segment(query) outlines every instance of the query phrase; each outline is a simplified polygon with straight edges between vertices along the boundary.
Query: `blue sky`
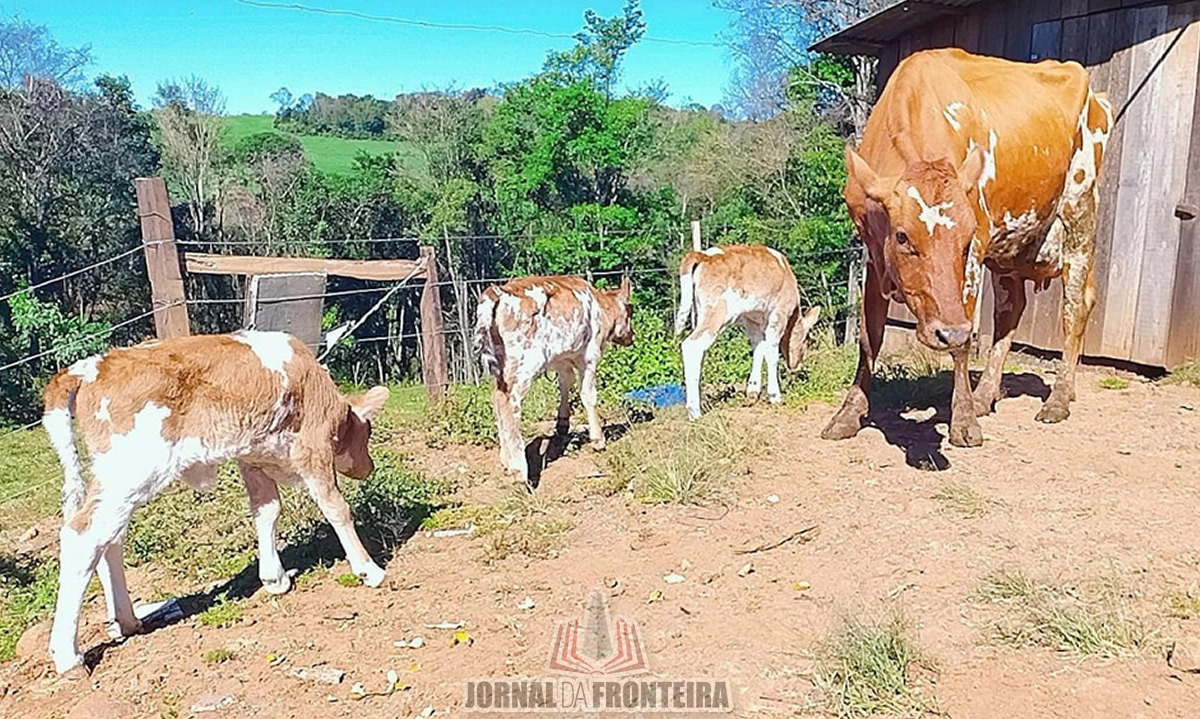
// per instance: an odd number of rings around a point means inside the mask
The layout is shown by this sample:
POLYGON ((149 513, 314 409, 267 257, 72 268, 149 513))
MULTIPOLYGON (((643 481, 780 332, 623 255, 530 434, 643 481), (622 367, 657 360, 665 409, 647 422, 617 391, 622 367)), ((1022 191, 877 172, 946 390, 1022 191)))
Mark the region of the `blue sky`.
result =
MULTIPOLYGON (((48 26, 60 43, 71 45, 91 44, 96 61, 93 71, 128 75, 141 102, 146 104, 159 79, 196 74, 222 87, 230 114, 273 110, 268 94, 285 85, 297 96, 305 92, 372 94, 388 100, 398 92, 455 84, 461 87, 490 86, 522 78, 539 68, 547 50, 570 48, 572 40, 489 32, 431 29, 290 10, 253 7, 231 0, 0 0, 0 9, 48 26)), ((445 0, 439 3, 410 0, 296 0, 304 5, 453 24, 488 24, 570 34, 581 28, 583 10, 591 7, 604 16, 617 14, 624 0, 445 0)), ((731 62, 726 49, 643 42, 628 52, 623 82, 632 87, 660 78, 666 81, 672 105, 688 100, 710 105, 721 100, 730 74, 731 62)), ((728 13, 712 8, 709 0, 642 0, 648 36, 715 43, 730 20, 728 13)))

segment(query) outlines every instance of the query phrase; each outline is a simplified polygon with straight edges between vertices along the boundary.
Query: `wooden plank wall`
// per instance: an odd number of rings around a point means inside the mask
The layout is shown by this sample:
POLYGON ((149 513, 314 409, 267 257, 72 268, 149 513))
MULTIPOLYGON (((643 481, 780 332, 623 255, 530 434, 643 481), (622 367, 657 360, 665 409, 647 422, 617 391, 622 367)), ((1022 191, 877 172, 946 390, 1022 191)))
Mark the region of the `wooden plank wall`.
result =
MULTIPOLYGON (((1200 226, 1200 219, 1184 222, 1174 216, 1177 203, 1200 205, 1200 121, 1193 121, 1200 109, 1200 2, 1129 0, 994 0, 941 17, 880 51, 879 82, 881 89, 902 58, 927 47, 957 46, 975 52, 1023 60, 1055 58, 1076 60, 1088 66, 1095 89, 1106 92, 1121 116, 1111 137, 1102 172, 1095 278, 1098 300, 1089 324, 1084 354, 1167 368, 1200 355, 1200 226)), ((1061 283, 1056 279, 1045 292, 1027 286, 1028 308, 1015 340, 1046 350, 1061 350, 1061 283)), ((979 327, 980 343, 985 349, 991 343, 993 305, 990 281, 985 278, 979 327)), ((915 321, 905 306, 893 303, 888 316, 903 322, 915 321)))

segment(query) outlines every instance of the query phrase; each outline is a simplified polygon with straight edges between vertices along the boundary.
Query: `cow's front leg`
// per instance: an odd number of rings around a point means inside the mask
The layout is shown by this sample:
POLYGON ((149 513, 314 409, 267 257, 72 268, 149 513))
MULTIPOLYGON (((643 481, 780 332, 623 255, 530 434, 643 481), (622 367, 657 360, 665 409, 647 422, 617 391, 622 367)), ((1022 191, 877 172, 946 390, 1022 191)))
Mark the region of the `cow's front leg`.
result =
POLYGON ((974 447, 982 445, 983 441, 982 431, 977 418, 969 380, 969 365, 968 360, 970 343, 966 347, 956 350, 952 354, 954 363, 953 382, 953 391, 951 407, 951 417, 949 427, 949 440, 952 445, 960 447, 974 447))
POLYGON ((1082 348, 1088 320, 1096 299, 1093 271, 1093 259, 1090 242, 1081 250, 1068 256, 1063 268, 1063 314, 1064 350, 1057 377, 1050 395, 1036 417, 1037 421, 1048 423, 1056 423, 1066 419, 1070 415, 1069 403, 1075 399, 1075 376, 1082 348))
POLYGON ((605 439, 602 426, 597 409, 596 366, 599 358, 592 360, 585 360, 580 370, 581 377, 580 390, 581 401, 584 406, 587 416, 589 428, 589 438, 594 449, 602 451, 605 447, 605 439))
POLYGON ((256 531, 259 565, 258 574, 264 590, 270 594, 277 595, 285 593, 290 589, 291 583, 278 554, 275 531, 280 509, 279 493, 276 482, 262 470, 242 462, 238 462, 239 471, 247 491, 250 512, 256 531))
POLYGON ((362 544, 354 526, 351 509, 338 489, 335 476, 332 470, 332 456, 326 461, 318 462, 323 469, 312 467, 301 474, 306 488, 334 530, 345 552, 353 573, 359 576, 368 587, 379 587, 385 578, 385 572, 372 559, 362 544))
POLYGON ((860 319, 860 352, 857 371, 854 382, 848 391, 841 408, 824 429, 821 436, 825 439, 847 439, 855 436, 861 428, 863 419, 869 412, 868 393, 872 379, 873 365, 881 346, 889 299, 882 295, 878 273, 873 264, 868 264, 864 286, 863 303, 860 319))

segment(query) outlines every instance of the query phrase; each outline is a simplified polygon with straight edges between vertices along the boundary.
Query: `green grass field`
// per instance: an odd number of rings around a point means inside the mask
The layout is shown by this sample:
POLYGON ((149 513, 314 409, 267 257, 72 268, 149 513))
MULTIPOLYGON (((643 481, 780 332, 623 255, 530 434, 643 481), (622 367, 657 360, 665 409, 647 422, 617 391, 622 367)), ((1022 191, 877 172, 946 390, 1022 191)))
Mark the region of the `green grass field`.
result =
MULTIPOLYGON (((365 140, 316 135, 296 135, 302 146, 306 156, 318 170, 328 173, 347 173, 352 169, 355 156, 362 150, 374 156, 393 152, 400 153, 405 159, 406 164, 417 155, 410 142, 389 140, 365 140)), ((275 132, 279 134, 290 134, 274 129, 272 115, 236 115, 225 118, 225 142, 230 146, 251 135, 267 132, 275 132)))

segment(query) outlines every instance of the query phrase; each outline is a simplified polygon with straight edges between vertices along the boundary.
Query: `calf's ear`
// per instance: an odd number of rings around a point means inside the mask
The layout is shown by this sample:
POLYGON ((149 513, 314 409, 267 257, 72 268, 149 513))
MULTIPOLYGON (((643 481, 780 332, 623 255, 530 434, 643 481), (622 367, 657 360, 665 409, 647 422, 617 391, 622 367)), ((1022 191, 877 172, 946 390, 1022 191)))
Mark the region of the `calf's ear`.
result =
POLYGON ((802 325, 806 334, 811 331, 820 318, 821 310, 822 310, 821 306, 813 306, 804 316, 802 319, 802 325))
POLYGON ((631 295, 631 282, 628 275, 623 275, 619 289, 618 297, 624 302, 628 302, 631 295))
POLYGON ((348 398, 352 411, 363 421, 370 421, 385 404, 389 396, 389 388, 382 386, 375 386, 362 395, 348 398))

